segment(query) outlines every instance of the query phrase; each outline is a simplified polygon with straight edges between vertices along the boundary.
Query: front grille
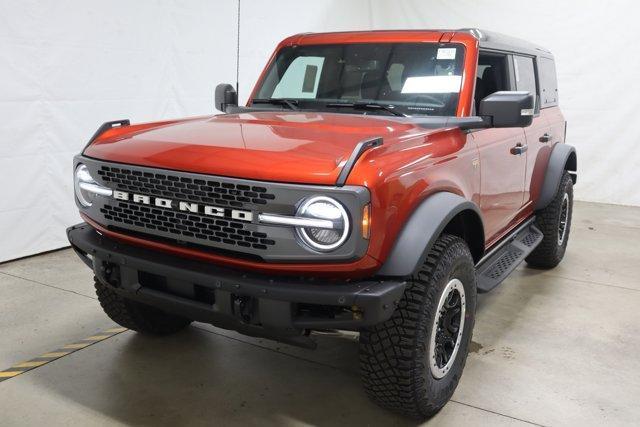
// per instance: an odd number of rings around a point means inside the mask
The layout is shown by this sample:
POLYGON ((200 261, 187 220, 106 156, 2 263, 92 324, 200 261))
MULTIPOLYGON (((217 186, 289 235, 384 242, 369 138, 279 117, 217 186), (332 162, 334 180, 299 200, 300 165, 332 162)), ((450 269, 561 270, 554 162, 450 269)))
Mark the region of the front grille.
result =
MULTIPOLYGON (((181 212, 173 209, 154 206, 147 206, 129 201, 109 199, 100 209, 101 215, 114 226, 172 239, 178 243, 187 242, 228 250, 241 251, 248 248, 263 252, 277 243, 263 231, 257 231, 253 223, 225 218, 215 217, 201 213, 181 212)), ((275 195, 263 186, 231 182, 219 177, 204 177, 185 176, 181 172, 141 170, 136 167, 121 167, 100 165, 96 172, 104 184, 113 189, 143 195, 168 198, 176 202, 181 201, 221 207, 253 210, 258 206, 264 206, 275 199, 275 195)))
POLYGON ((96 172, 107 183, 116 184, 110 187, 123 191, 127 191, 195 202, 241 208, 246 204, 255 204, 264 205, 275 199, 275 195, 267 191, 266 187, 237 184, 221 180, 205 179, 196 179, 188 177, 181 177, 167 173, 156 173, 117 167, 103 166, 96 172))
POLYGON ((328 254, 314 253, 299 243, 294 227, 279 226, 262 223, 259 219, 261 213, 289 216, 293 216, 300 201, 317 194, 321 194, 336 198, 351 213, 361 212, 364 205, 370 202, 369 192, 363 187, 347 186, 338 188, 323 186, 263 181, 114 163, 78 156, 75 164, 84 163, 98 184, 114 190, 111 196, 97 197, 91 207, 80 207, 81 211, 97 223, 111 230, 145 239, 235 258, 264 262, 331 262, 352 260, 364 256, 369 242, 362 239, 356 227, 343 246, 328 254))
POLYGON ((227 219, 206 217, 206 216, 176 212, 170 210, 138 205, 122 201, 118 201, 112 205, 106 203, 100 211, 107 220, 126 225, 131 225, 143 228, 151 232, 156 231, 172 234, 176 239, 181 240, 188 237, 212 242, 264 250, 275 244, 274 240, 268 238, 266 233, 246 230, 244 223, 227 219))

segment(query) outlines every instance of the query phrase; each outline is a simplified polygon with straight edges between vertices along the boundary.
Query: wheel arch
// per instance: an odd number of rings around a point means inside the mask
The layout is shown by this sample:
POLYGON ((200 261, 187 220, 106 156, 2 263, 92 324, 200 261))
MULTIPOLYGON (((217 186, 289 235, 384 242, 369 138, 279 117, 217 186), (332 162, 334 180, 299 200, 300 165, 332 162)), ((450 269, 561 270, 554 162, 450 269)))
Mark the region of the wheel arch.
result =
POLYGON ((577 154, 574 147, 563 143, 560 143, 555 145, 549 159, 545 176, 540 195, 535 206, 535 210, 539 210, 545 208, 551 201, 558 190, 562 176, 566 170, 569 172, 574 184, 577 182, 577 154))
POLYGON ((377 275, 386 276, 408 276, 415 273, 425 260, 429 251, 439 236, 443 233, 449 233, 460 237, 467 242, 475 262, 479 261, 484 253, 484 228, 479 209, 476 204, 454 193, 442 191, 434 194, 425 199, 414 211, 396 239, 394 246, 377 275))

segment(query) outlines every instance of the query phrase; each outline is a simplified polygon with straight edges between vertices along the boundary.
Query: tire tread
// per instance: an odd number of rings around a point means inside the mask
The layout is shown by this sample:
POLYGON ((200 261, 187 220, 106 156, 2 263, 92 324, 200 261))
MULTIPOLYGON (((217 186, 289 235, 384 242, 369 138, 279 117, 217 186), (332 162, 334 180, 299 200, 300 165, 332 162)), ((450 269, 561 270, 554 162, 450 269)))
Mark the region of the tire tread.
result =
POLYGON ((549 269, 558 265, 564 256, 570 232, 571 216, 570 216, 568 221, 565 239, 562 246, 558 246, 557 239, 558 226, 562 202, 565 192, 569 192, 570 214, 572 213, 572 207, 573 197, 572 186, 573 182, 568 172, 564 171, 557 193, 547 207, 542 209, 536 213, 536 225, 543 234, 543 240, 525 260, 530 266, 538 268, 549 269))
MULTIPOLYGON (((360 332, 360 361, 362 380, 368 396, 379 405, 409 417, 421 419, 432 416, 439 411, 449 399, 456 387, 459 377, 454 378, 451 386, 434 399, 425 399, 423 389, 425 381, 423 372, 430 370, 426 364, 426 355, 427 350, 425 327, 433 320, 425 317, 425 307, 435 307, 438 303, 439 293, 433 291, 433 283, 444 273, 443 269, 452 258, 463 256, 473 261, 465 241, 456 236, 444 234, 436 241, 420 269, 408 282, 404 295, 392 317, 384 323, 368 328, 360 332)), ((460 354, 462 360, 460 370, 464 367, 467 347, 461 345, 460 354)), ((473 321, 468 327, 473 328, 473 321)))
POLYGON ((144 334, 155 335, 167 335, 177 332, 190 324, 191 320, 183 317, 164 312, 154 307, 142 304, 125 298, 119 295, 107 286, 101 283, 98 279, 94 277, 94 284, 99 301, 105 313, 115 322, 121 326, 131 329, 144 334))

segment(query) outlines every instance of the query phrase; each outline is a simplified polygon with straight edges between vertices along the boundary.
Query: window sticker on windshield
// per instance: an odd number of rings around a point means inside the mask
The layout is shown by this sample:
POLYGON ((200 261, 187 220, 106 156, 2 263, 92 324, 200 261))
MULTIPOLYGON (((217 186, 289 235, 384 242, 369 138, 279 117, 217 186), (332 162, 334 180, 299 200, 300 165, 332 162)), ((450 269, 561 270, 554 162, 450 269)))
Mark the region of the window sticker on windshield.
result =
POLYGON ((418 94, 429 93, 433 94, 442 93, 458 93, 460 90, 462 76, 418 76, 407 78, 402 88, 401 93, 406 94, 418 94))
POLYGON ((439 48, 437 51, 437 60, 451 60, 455 59, 456 55, 456 48, 439 48))

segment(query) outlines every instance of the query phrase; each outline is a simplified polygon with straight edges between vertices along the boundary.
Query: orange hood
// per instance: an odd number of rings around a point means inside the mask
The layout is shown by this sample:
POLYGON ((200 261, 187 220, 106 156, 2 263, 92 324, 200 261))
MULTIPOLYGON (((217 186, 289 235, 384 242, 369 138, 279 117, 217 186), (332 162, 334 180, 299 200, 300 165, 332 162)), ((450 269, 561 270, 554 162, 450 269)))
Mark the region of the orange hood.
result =
POLYGON ((358 142, 375 137, 383 137, 385 145, 416 136, 432 133, 401 118, 353 114, 279 111, 275 112, 250 112, 118 128, 107 132, 84 151, 85 156, 114 162, 224 176, 270 181, 328 185, 334 184, 343 166, 358 142))

